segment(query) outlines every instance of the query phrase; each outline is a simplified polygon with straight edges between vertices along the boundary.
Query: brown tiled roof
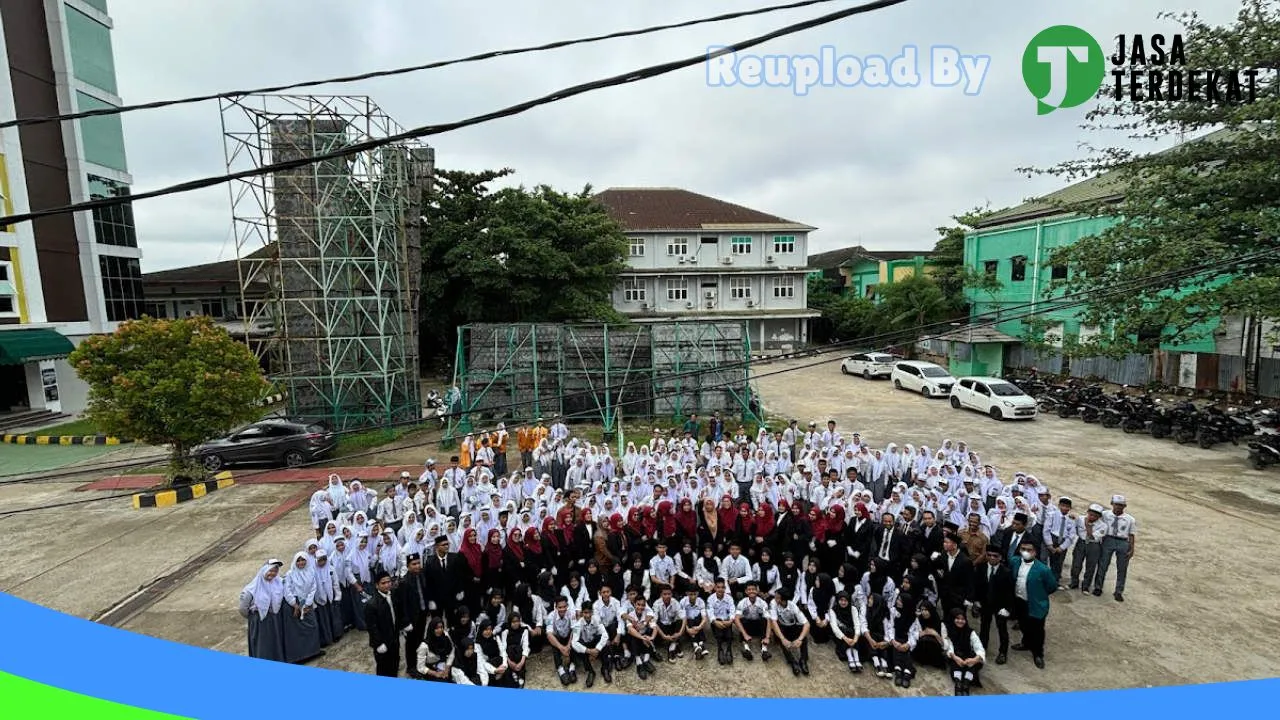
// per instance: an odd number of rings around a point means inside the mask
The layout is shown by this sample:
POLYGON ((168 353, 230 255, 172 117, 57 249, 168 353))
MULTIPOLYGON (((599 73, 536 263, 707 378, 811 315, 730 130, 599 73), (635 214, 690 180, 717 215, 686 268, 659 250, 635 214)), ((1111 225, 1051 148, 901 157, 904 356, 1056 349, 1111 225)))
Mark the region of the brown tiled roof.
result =
POLYGON ((912 259, 916 257, 927 257, 931 254, 932 250, 897 250, 879 251, 869 250, 864 253, 881 261, 891 261, 908 259, 912 259))
MULTIPOLYGON (((183 284, 239 284, 240 277, 236 259, 202 264, 142 274, 143 284, 154 285, 183 284)), ((271 257, 275 249, 274 242, 244 256, 249 259, 265 259, 271 257)))
POLYGON ((708 226, 786 226, 790 229, 810 231, 814 228, 773 215, 678 188, 609 188, 593 196, 608 208, 610 215, 628 231, 691 230, 701 230, 708 226))
POLYGON ((837 268, 854 259, 866 255, 867 251, 860 246, 852 246, 844 248, 809 255, 807 265, 816 270, 825 270, 837 268))

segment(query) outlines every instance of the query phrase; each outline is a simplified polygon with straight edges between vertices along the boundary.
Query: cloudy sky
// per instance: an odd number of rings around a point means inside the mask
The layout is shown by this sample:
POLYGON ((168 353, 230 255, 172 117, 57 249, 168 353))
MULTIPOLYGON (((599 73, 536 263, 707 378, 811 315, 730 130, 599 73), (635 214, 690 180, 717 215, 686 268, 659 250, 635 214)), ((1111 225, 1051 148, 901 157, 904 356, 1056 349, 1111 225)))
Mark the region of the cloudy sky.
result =
MULTIPOLYGON (((512 166, 523 184, 547 183, 563 190, 625 186, 679 186, 816 226, 811 253, 857 243, 873 249, 928 249, 948 217, 977 205, 1009 206, 1059 185, 1053 178, 1019 176, 1016 167, 1048 165, 1077 154, 1084 107, 1038 117, 1021 77, 1021 56, 1029 39, 1046 26, 1073 23, 1100 38, 1170 29, 1155 18, 1161 8, 1196 10, 1213 22, 1230 21, 1235 5, 1224 0, 1077 0, 1071 3, 1027 3, 1022 0, 914 0, 769 43, 758 54, 816 55, 829 44, 841 55, 896 57, 908 46, 918 46, 925 82, 917 88, 820 87, 801 97, 781 87, 710 87, 703 65, 651 80, 584 95, 558 104, 432 139, 440 167, 472 170, 512 166), (979 95, 928 84, 930 47, 937 45, 992 59, 979 95)), ((769 5, 770 0, 701 0, 697 3, 647 0, 487 0, 218 0, 110 0, 120 94, 130 103, 357 73, 769 5)), ((848 5, 841 2, 739 21, 322 89, 316 93, 367 95, 401 124, 409 128, 470 117, 567 86, 699 53, 848 5)), ((126 114, 124 122, 136 191, 225 172, 224 145, 216 102, 126 114)), ((136 213, 145 272, 235 257, 228 191, 223 187, 137 203, 136 213)))

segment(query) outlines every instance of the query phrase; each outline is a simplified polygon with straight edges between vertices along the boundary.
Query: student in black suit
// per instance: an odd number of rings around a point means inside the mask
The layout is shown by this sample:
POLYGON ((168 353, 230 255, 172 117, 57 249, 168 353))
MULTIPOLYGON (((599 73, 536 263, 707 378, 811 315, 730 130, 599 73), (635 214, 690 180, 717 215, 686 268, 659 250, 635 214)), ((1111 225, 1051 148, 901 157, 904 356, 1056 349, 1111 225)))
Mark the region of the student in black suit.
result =
POLYGON ((1006 664, 1009 645, 1009 633, 1008 622, 1013 613, 1015 596, 1014 579, 1011 569, 1003 562, 1002 551, 994 547, 988 547, 983 565, 977 566, 974 579, 974 592, 981 620, 979 636, 985 647, 989 644, 991 623, 994 618, 998 634, 999 644, 996 664, 1006 664))
POLYGON ((883 513, 881 519, 881 526, 875 530, 871 551, 873 556, 887 562, 890 577, 899 577, 908 557, 909 543, 907 536, 897 528, 896 518, 890 513, 883 513))
POLYGON ((429 605, 432 595, 422 565, 422 558, 416 552, 407 556, 406 560, 407 572, 401 579, 392 598, 397 601, 396 614, 405 624, 405 638, 404 647, 407 673, 411 678, 417 675, 417 657, 418 649, 424 639, 429 613, 429 605))
POLYGON ((1019 550, 1020 544, 1024 542, 1032 542, 1038 553, 1042 543, 1042 538, 1038 537, 1027 527, 1028 517, 1025 513, 1019 512, 1014 515, 1010 527, 997 531, 992 544, 1000 548, 1004 562, 1011 564, 1022 561, 1017 557, 1019 550))
POLYGON ((960 548, 958 536, 949 534, 944 537, 942 544, 943 553, 934 563, 939 600, 944 615, 949 617, 954 609, 967 610, 966 603, 973 599, 973 575, 974 571, 973 560, 960 548))
POLYGON ((395 609, 396 602, 392 598, 391 590, 392 584, 390 576, 385 572, 379 572, 375 579, 375 587, 376 591, 365 607, 366 621, 369 637, 369 646, 373 650, 376 670, 376 675, 384 677, 397 677, 399 672, 400 638, 400 627, 395 609))
POLYGON ((857 502, 854 507, 853 518, 846 525, 843 535, 843 539, 847 549, 846 554, 857 571, 859 578, 866 570, 868 561, 873 555, 874 538, 877 526, 864 502, 857 502))
POLYGON ((941 554, 943 550, 943 542, 944 526, 937 523, 935 512, 927 509, 921 513, 920 525, 913 534, 913 554, 922 554, 931 559, 935 553, 941 554))
POLYGON ((454 611, 464 598, 462 569, 462 562, 459 554, 449 552, 449 540, 447 536, 442 535, 435 538, 433 555, 423 561, 423 571, 430 593, 428 603, 428 610, 433 617, 452 618, 454 611))

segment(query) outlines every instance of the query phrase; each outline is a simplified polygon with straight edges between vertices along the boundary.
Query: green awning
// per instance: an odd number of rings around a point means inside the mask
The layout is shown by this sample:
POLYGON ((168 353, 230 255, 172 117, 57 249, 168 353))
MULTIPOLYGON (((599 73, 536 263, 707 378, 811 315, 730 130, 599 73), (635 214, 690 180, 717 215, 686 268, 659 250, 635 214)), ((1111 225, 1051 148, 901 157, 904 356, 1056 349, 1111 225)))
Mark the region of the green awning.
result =
POLYGON ((67 357, 74 349, 73 343, 54 329, 0 330, 0 365, 19 365, 33 361, 67 357))

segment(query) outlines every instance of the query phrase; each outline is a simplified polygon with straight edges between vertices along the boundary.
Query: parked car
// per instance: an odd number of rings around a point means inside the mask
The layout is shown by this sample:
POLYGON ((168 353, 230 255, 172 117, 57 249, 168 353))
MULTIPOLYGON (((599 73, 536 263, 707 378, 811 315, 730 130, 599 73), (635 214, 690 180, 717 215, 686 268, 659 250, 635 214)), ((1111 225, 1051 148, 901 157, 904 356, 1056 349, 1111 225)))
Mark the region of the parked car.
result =
POLYGON ((904 389, 918 392, 927 397, 947 397, 956 381, 946 369, 932 363, 921 361, 898 361, 891 372, 891 378, 896 389, 904 389))
POLYGON ((324 458, 333 450, 337 443, 334 434, 322 424, 289 418, 269 418, 243 427, 221 438, 209 441, 196 447, 192 453, 208 471, 216 471, 230 465, 251 464, 283 465, 291 468, 324 458))
POLYGON ((841 363, 841 372, 846 375, 858 375, 866 379, 878 377, 889 378, 892 372, 896 358, 890 354, 875 352, 853 354, 841 363))
POLYGON ((1019 388, 1005 380, 993 377, 966 377, 960 379, 950 393, 950 403, 953 408, 959 409, 964 408, 979 411, 997 420, 1012 419, 1035 419, 1037 412, 1037 402, 1019 388))

